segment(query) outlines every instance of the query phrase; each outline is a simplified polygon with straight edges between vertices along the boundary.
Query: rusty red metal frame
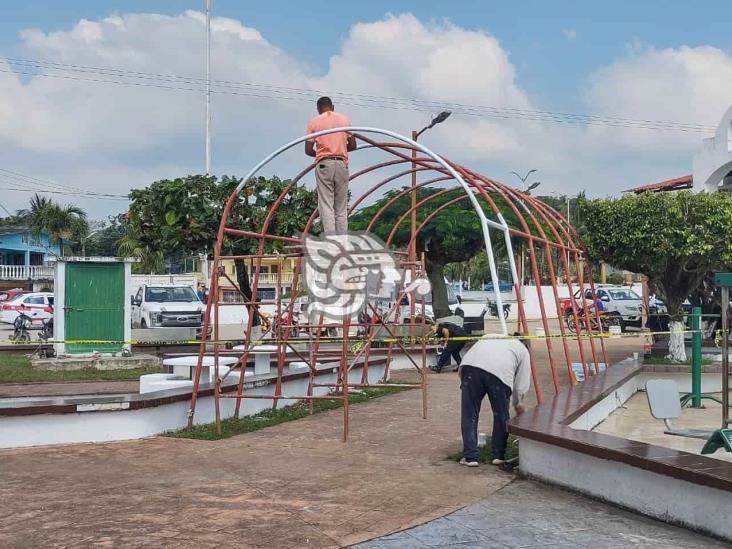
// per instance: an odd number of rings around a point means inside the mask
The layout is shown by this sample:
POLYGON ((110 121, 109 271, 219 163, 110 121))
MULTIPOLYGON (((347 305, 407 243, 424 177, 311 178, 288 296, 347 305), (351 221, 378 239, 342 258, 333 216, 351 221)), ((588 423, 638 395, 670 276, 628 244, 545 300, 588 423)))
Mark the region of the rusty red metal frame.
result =
MULTIPOLYGON (((188 425, 192 426, 200 384, 203 356, 213 356, 215 367, 215 423, 220 430, 222 398, 235 398, 234 416, 239 417, 243 399, 271 399, 275 409, 281 399, 303 399, 311 405, 315 399, 334 399, 343 402, 343 438, 347 439, 349 426, 348 388, 386 387, 395 344, 404 347, 397 337, 389 338, 384 376, 378 384, 369 383, 368 370, 373 342, 380 331, 395 336, 400 327, 398 311, 403 292, 398 296, 391 314, 381 316, 379 323, 368 323, 361 348, 351 350, 350 320, 325 324, 321 316, 315 324, 301 323, 307 334, 308 351, 297 351, 290 337, 294 325, 295 305, 300 294, 300 278, 302 267, 302 236, 272 234, 271 225, 281 203, 315 167, 311 163, 289 182, 272 204, 259 231, 242 230, 228 225, 231 211, 241 189, 234 191, 225 204, 213 253, 213 268, 202 333, 207 334, 213 324, 213 342, 202 341, 195 371, 188 425), (218 363, 221 350, 219 327, 219 269, 223 260, 248 259, 254 268, 251 277, 252 298, 245 303, 248 310, 253 310, 260 281, 262 261, 279 262, 272 330, 278 348, 274 396, 248 394, 245 387, 246 364, 258 338, 253 326, 253 315, 249 314, 241 335, 245 348, 239 359, 240 374, 236 394, 222 394, 218 363), (285 356, 289 348, 308 365, 308 389, 305 395, 283 395, 285 356), (252 239, 256 252, 248 255, 222 255, 223 242, 229 237, 252 239), (318 359, 333 363, 337 369, 337 383, 315 383, 318 359), (294 257, 295 267, 289 289, 290 302, 283 304, 282 261, 294 257), (323 332, 334 329, 340 333, 340 359, 333 361, 333 349, 323 349, 323 332), (283 242, 293 249, 283 254, 268 253, 267 242, 283 242), (363 370, 359 383, 349 381, 349 375, 357 361, 363 370), (333 390, 325 394, 315 395, 318 388, 333 390)), ((540 201, 515 189, 443 159, 441 164, 412 142, 380 142, 354 132, 363 148, 379 149, 392 159, 366 167, 350 175, 351 183, 364 175, 407 164, 410 168, 386 176, 353 200, 349 211, 351 215, 366 199, 379 197, 375 193, 409 175, 411 183, 384 203, 370 221, 369 230, 402 196, 411 195, 411 205, 392 228, 386 243, 389 247, 399 227, 409 219, 410 239, 405 251, 397 254, 404 270, 424 272, 424 259, 417 261, 417 240, 422 230, 446 208, 470 197, 463 183, 459 186, 442 187, 420 200, 415 197, 418 188, 445 184, 459 176, 467 184, 485 212, 495 217, 502 225, 507 246, 515 239, 521 240, 529 255, 529 268, 537 294, 553 390, 557 394, 561 385, 542 285, 539 258, 545 259, 553 300, 559 313, 561 299, 552 252, 559 252, 565 284, 571 299, 574 282, 584 296, 586 279, 593 295, 595 291, 590 269, 575 231, 558 212, 540 201), (434 208, 418 223, 418 212, 436 198, 461 191, 459 195, 434 208), (432 176, 417 183, 417 176, 423 172, 432 176), (571 275, 572 264, 576 274, 575 281, 571 275)), ((594 338, 582 336, 580 314, 584 315, 585 326, 591 325, 587 306, 581 310, 573 304, 570 311, 576 334, 567 336, 563 318, 559 318, 559 333, 569 383, 575 383, 569 339, 574 337, 585 375, 592 375, 597 370, 598 356, 594 338), (594 369, 590 369, 585 344, 588 340, 594 369)), ((408 328, 412 348, 405 350, 421 356, 420 365, 410 357, 419 375, 419 383, 408 385, 422 389, 422 415, 427 416, 427 339, 415 336, 416 326, 413 321, 408 328)), ((519 277, 511 256, 519 326, 524 335, 531 336, 519 277)), ((543 397, 535 351, 531 350, 532 383, 539 403, 543 397)), ((318 213, 313 211, 302 229, 302 235, 311 235, 318 213)), ((604 341, 600 338, 601 354, 608 364, 604 341)), ((426 320, 422 314, 421 333, 426 334, 426 320)), ((416 293, 409 306, 414 310, 416 293)))

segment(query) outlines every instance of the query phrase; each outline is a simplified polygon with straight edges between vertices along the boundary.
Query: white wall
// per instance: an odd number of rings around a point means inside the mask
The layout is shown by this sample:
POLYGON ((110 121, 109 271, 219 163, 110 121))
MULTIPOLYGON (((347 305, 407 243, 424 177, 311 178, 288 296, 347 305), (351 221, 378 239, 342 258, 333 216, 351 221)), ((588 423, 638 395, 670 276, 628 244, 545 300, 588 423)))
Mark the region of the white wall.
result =
POLYGON ((618 462, 594 457, 583 453, 529 439, 521 438, 520 443, 520 470, 524 475, 572 489, 604 501, 608 501, 666 522, 674 523, 704 531, 732 541, 732 523, 728 512, 732 505, 732 493, 684 481, 618 462))
MULTIPOLYGON (((105 442, 137 439, 157 435, 167 431, 180 429, 186 426, 190 400, 130 411, 128 402, 107 402, 101 405, 78 404, 76 410, 91 410, 72 413, 5 417, 0 420, 0 448, 7 448, 76 443, 105 442)), ((195 425, 214 422, 214 396, 199 398, 194 419, 195 425)), ((308 377, 288 380, 283 383, 283 396, 299 396, 307 394, 308 377)), ((272 399, 246 399, 242 401, 241 415, 252 415, 272 407, 272 399)), ((233 417, 235 399, 220 399, 222 418, 233 417)), ((275 383, 263 386, 244 389, 248 394, 274 395, 275 383)), ((376 384, 384 374, 384 365, 369 365, 369 381, 376 384)), ((334 372, 317 376, 317 383, 335 383, 338 375, 334 372)), ((348 376, 351 383, 360 383, 362 369, 352 369, 348 376)), ((298 402, 293 399, 280 399, 278 406, 283 407, 298 402)), ((313 392, 317 396, 326 394, 328 388, 316 387, 313 392)), ((235 382, 231 376, 227 381, 235 382)))

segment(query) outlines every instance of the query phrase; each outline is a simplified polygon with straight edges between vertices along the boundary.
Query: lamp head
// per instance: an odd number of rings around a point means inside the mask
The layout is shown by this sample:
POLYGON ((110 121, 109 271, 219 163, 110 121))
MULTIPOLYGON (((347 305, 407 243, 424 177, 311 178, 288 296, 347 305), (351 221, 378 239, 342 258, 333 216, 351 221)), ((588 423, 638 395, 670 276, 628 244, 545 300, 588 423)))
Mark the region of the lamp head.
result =
POLYGON ((442 111, 432 119, 431 126, 433 126, 439 124, 445 121, 451 115, 451 111, 442 111))

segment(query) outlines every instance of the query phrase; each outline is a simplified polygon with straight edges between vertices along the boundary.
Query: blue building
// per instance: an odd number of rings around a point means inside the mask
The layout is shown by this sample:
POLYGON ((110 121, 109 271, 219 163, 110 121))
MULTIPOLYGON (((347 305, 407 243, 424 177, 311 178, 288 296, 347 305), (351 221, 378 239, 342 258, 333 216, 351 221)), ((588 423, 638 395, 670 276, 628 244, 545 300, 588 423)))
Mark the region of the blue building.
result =
POLYGON ((60 248, 58 244, 51 244, 47 234, 42 234, 36 238, 28 227, 22 226, 0 227, 0 289, 10 287, 24 287, 28 289, 32 289, 34 281, 53 280, 53 267, 46 266, 46 262, 51 258, 60 255, 60 248), (15 282, 24 282, 19 285, 15 282))

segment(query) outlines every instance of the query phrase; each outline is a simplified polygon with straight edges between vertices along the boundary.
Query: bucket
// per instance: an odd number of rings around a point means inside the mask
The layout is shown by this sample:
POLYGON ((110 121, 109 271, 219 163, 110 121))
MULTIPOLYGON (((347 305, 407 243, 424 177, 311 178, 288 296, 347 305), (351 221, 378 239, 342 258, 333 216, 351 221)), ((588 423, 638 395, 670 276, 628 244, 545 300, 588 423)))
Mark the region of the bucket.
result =
POLYGON ((534 335, 537 337, 545 337, 545 331, 543 328, 539 327, 538 327, 534 329, 534 335))
POLYGON ((612 325, 614 326, 609 326, 609 331, 608 329, 611 338, 618 338, 622 335, 622 331, 620 326, 612 325))

